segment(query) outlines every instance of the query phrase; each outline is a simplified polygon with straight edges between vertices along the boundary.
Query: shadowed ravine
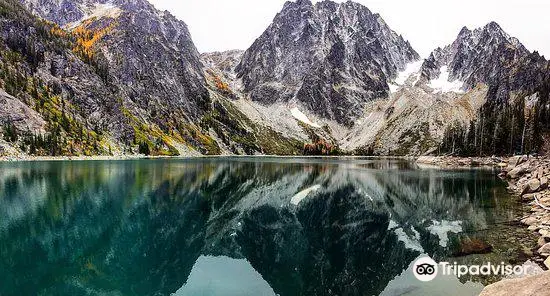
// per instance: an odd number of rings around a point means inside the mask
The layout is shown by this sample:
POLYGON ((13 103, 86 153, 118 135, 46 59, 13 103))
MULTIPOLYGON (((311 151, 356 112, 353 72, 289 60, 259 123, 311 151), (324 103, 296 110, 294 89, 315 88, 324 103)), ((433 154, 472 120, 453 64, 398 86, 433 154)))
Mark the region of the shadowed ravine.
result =
POLYGON ((434 281, 429 288, 410 280, 409 264, 422 254, 428 254, 438 260, 449 260, 465 238, 479 238, 494 246, 491 254, 465 256, 458 260, 514 260, 522 255, 523 247, 513 239, 526 234, 519 229, 514 230, 506 224, 521 215, 522 209, 506 194, 505 185, 490 171, 421 169, 403 160, 347 160, 246 158, 221 159, 97 162, 37 162, 0 164, 0 295, 26 294, 89 295, 237 295, 390 295, 407 292, 418 293, 451 286, 456 293, 476 294, 489 279, 475 279, 462 283, 455 279, 434 281))

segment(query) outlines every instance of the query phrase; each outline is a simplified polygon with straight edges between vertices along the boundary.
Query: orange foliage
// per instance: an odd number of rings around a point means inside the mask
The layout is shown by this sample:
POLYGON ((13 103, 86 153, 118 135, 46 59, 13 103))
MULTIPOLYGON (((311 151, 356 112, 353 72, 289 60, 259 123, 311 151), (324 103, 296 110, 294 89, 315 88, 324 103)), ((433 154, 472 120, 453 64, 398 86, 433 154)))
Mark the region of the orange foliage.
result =
POLYGON ((73 49, 74 52, 83 56, 91 60, 94 56, 94 45, 100 40, 107 34, 113 30, 116 25, 114 22, 109 25, 103 28, 99 29, 88 29, 86 23, 79 26, 75 28, 72 32, 76 39, 76 44, 73 49))
POLYGON ((221 80, 218 76, 214 76, 214 79, 217 89, 223 93, 230 94, 232 93, 230 89, 228 84, 221 80))
POLYGON ((67 32, 61 28, 56 24, 52 24, 50 30, 50 34, 54 36, 61 37, 65 37, 67 32))

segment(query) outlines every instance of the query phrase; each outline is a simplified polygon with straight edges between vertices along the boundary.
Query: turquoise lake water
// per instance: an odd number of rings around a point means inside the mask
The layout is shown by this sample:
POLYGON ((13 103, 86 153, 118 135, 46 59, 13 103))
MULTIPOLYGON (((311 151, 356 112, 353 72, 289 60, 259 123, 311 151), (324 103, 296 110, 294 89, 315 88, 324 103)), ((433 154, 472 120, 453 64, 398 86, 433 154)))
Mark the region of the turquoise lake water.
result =
POLYGON ((120 161, 42 162, 0 163, 0 295, 438 295, 476 295, 490 279, 439 277, 427 284, 417 281, 410 270, 411 263, 420 256, 428 255, 438 260, 457 260, 461 262, 480 262, 484 260, 520 260, 522 256, 522 233, 511 221, 522 215, 522 207, 506 193, 505 185, 491 170, 444 170, 418 167, 407 161, 385 159, 208 158, 120 161), (490 254, 454 257, 464 240, 481 239, 494 247, 490 254))

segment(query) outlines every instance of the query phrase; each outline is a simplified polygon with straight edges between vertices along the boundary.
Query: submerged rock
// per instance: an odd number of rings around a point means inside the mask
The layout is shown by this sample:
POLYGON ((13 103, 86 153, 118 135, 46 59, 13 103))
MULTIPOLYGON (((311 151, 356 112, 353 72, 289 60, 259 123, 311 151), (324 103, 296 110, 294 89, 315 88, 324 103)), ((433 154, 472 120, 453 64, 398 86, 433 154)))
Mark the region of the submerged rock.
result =
POLYGON ((471 239, 467 238, 460 242, 459 249, 453 255, 457 257, 465 256, 475 254, 486 254, 492 252, 493 247, 484 241, 476 238, 471 239))

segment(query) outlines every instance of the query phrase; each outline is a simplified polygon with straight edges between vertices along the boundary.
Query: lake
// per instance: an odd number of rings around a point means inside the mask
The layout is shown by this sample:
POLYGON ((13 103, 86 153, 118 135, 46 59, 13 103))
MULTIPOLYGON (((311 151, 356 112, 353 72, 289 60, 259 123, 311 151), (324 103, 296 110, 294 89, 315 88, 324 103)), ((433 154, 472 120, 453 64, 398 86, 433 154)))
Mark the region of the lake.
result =
POLYGON ((416 280, 411 271, 411 263, 420 256, 429 255, 435 259, 463 262, 503 261, 522 264, 526 250, 532 247, 528 232, 512 222, 523 214, 523 207, 506 193, 506 184, 491 170, 447 170, 419 167, 413 163, 400 159, 266 158, 218 158, 106 161, 76 161, 0 163, 0 295, 439 295, 477 295, 485 284, 497 280, 493 278, 473 278, 439 277, 427 284, 416 280), (490 244, 494 249, 488 254, 458 254, 464 244, 475 239, 490 244))

